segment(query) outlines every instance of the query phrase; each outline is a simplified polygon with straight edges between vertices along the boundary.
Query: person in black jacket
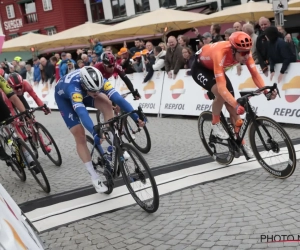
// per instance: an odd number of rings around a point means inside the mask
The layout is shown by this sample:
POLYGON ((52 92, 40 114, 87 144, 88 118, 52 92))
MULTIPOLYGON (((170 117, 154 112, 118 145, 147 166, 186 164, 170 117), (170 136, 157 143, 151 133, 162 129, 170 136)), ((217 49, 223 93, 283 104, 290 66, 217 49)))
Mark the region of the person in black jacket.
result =
POLYGON ((271 75, 270 77, 271 81, 273 77, 275 72, 274 69, 275 64, 280 63, 282 63, 282 65, 278 79, 278 83, 280 83, 290 63, 297 61, 291 49, 287 43, 282 39, 276 27, 268 27, 265 31, 265 36, 269 43, 268 44, 268 55, 271 75))

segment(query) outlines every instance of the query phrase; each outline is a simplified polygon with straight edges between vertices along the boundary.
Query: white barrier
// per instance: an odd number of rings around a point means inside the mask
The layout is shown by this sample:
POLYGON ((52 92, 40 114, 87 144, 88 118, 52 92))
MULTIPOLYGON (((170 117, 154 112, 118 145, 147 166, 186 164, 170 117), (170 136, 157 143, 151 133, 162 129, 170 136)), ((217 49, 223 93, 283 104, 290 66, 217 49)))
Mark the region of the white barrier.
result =
MULTIPOLYGON (((203 89, 194 82, 191 76, 186 76, 186 70, 180 70, 175 80, 169 79, 166 73, 161 71, 155 72, 152 78, 148 83, 144 84, 143 81, 146 73, 135 73, 127 76, 131 79, 135 89, 138 89, 143 98, 138 101, 133 101, 132 95, 127 95, 127 99, 135 109, 138 105, 142 106, 145 113, 154 114, 193 115, 191 116, 197 116, 205 110, 210 110, 212 101, 208 99, 206 93, 207 91, 203 89)), ((282 97, 272 101, 267 101, 263 95, 254 97, 251 103, 257 110, 258 115, 262 115, 270 117, 279 122, 294 124, 299 124, 300 110, 300 84, 299 63, 293 63, 289 66, 287 74, 285 74, 283 80, 278 86, 281 96, 282 97)), ((236 75, 238 74, 235 66, 225 71, 231 81, 234 89, 236 98, 240 96, 239 91, 253 90, 257 89, 246 66, 242 66, 242 72, 240 76, 236 75)), ((48 92, 42 92, 43 86, 40 84, 35 90, 40 98, 52 109, 58 109, 54 99, 54 84, 48 92)), ((116 79, 112 78, 111 81, 120 95, 129 91, 123 81, 119 78, 116 79)), ((259 65, 257 67, 267 86, 277 82, 281 64, 275 66, 275 74, 272 81, 262 73, 259 65)), ((36 107, 32 99, 26 96, 31 106, 36 107)), ((223 107, 226 117, 228 114, 223 107)))
POLYGON ((23 216, 19 207, 14 201, 0 183, 0 248, 6 250, 23 250, 27 249, 34 250, 40 250, 44 249, 41 242, 23 216))

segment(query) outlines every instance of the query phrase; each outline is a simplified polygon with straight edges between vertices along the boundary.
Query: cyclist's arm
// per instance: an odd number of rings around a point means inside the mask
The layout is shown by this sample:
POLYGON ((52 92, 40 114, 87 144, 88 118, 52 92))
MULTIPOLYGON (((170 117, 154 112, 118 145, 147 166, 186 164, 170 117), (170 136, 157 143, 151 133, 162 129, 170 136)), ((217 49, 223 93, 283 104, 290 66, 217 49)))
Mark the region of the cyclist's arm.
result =
POLYGON ((263 80, 260 74, 257 70, 255 63, 251 55, 250 55, 246 63, 247 67, 251 74, 254 82, 257 87, 260 88, 264 87, 265 85, 263 80))
POLYGON ((227 85, 225 74, 225 72, 223 66, 220 66, 220 62, 222 61, 223 55, 222 53, 214 53, 216 54, 213 59, 214 63, 214 71, 216 82, 217 88, 219 93, 224 100, 230 105, 235 108, 238 104, 234 97, 232 95, 228 90, 226 85, 227 85))
POLYGON ((132 83, 125 73, 126 72, 124 72, 119 69, 117 69, 118 74, 120 77, 124 82, 128 88, 131 92, 134 92, 134 88, 132 83))
POLYGON ((36 93, 27 81, 24 80, 23 82, 24 86, 24 92, 28 92, 28 93, 34 100, 38 106, 43 106, 44 104, 41 100, 37 95, 36 93))

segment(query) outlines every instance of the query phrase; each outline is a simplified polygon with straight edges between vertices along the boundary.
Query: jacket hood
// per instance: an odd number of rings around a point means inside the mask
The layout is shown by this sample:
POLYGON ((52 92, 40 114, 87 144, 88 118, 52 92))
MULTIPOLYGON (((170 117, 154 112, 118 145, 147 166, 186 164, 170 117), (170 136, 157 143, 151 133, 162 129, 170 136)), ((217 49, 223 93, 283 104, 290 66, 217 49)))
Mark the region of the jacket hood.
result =
POLYGON ((268 27, 265 31, 265 36, 268 37, 269 41, 272 43, 276 42, 276 41, 280 35, 276 27, 268 27))
POLYGON ((156 58, 160 58, 158 57, 165 56, 166 55, 166 51, 162 50, 157 56, 154 57, 156 58))

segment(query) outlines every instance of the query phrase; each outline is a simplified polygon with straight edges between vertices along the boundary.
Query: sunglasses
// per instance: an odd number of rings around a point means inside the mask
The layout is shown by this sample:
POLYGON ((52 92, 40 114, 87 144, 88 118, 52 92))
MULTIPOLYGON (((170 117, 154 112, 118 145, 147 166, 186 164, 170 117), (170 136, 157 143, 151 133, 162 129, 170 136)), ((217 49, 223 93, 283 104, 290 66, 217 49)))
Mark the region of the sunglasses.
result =
POLYGON ((240 56, 245 56, 250 54, 250 51, 236 51, 242 55, 240 56))
POLYGON ((13 88, 16 90, 22 89, 22 86, 18 86, 18 87, 13 88))

